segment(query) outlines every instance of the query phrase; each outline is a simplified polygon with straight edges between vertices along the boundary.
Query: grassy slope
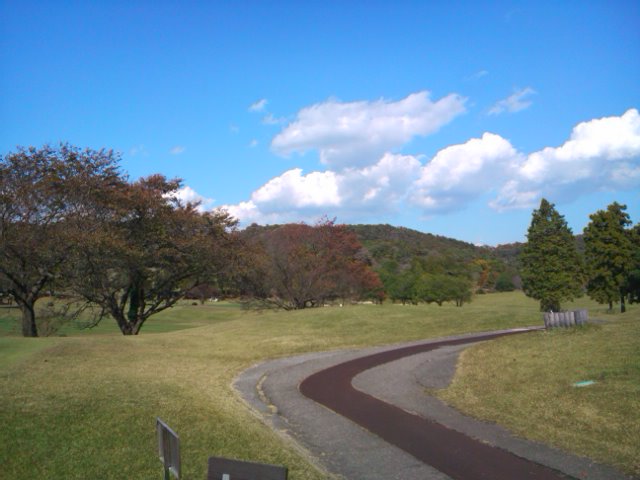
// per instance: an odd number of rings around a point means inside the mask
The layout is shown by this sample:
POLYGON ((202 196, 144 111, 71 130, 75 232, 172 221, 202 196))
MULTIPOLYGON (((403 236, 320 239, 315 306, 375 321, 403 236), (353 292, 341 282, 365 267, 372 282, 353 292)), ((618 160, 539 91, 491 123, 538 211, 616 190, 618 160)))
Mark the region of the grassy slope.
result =
POLYGON ((625 315, 599 314, 608 321, 601 325, 591 325, 585 328, 536 333, 502 339, 466 350, 461 357, 456 376, 451 386, 440 394, 441 398, 473 416, 502 424, 520 435, 549 444, 617 466, 631 474, 640 475, 640 347, 640 307, 633 305, 625 315), (577 388, 572 385, 580 380, 595 380, 595 385, 577 388))
POLYGON ((540 323, 537 304, 518 293, 480 296, 462 308, 451 306, 360 306, 292 312, 245 313, 233 305, 179 306, 152 320, 140 336, 129 338, 107 332, 109 325, 103 325, 103 335, 85 334, 60 338, 26 340, 10 337, 0 338, 0 452, 0 461, 6 479, 54 478, 83 479, 90 478, 153 478, 160 475, 160 464, 156 457, 155 418, 160 416, 181 435, 183 479, 205 478, 206 458, 213 454, 289 465, 292 480, 324 478, 305 459, 251 415, 229 385, 241 370, 264 359, 310 351, 377 344, 540 323), (19 352, 26 344, 31 351, 18 356, 8 353, 7 344, 19 352), (148 333, 154 329, 165 333, 148 333))

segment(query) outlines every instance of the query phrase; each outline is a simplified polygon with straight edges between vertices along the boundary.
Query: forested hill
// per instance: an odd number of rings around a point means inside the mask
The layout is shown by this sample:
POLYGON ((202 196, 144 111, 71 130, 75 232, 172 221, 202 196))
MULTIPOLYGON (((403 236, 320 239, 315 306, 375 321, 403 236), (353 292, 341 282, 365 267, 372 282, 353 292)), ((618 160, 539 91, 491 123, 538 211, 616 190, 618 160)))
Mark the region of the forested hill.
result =
POLYGON ((515 245, 511 248, 503 246, 498 249, 490 247, 484 247, 442 236, 425 233, 403 227, 396 227, 389 225, 351 225, 347 227, 356 233, 360 241, 367 250, 377 265, 391 259, 401 265, 411 264, 412 259, 433 256, 447 257, 452 260, 466 263, 478 258, 489 259, 500 259, 508 264, 512 263, 512 257, 516 255, 519 250, 515 245))
MULTIPOLYGON (((345 225, 346 229, 354 233, 364 250, 364 257, 370 262, 384 284, 388 294, 392 297, 400 284, 413 285, 425 274, 464 278, 473 281, 475 291, 488 291, 512 289, 519 286, 517 256, 521 249, 521 244, 504 245, 499 247, 477 246, 463 241, 401 227, 396 227, 389 225, 345 225)), ((269 233, 282 225, 261 226, 253 224, 242 232, 246 239, 268 239, 269 233)))
MULTIPOLYGON (((497 247, 479 246, 466 242, 443 236, 426 233, 404 227, 397 227, 386 224, 368 225, 359 224, 355 225, 347 225, 348 229, 354 232, 367 251, 370 258, 376 266, 390 260, 401 266, 408 266, 415 258, 444 257, 455 262, 466 263, 479 259, 498 261, 514 268, 516 267, 517 257, 521 250, 523 244, 517 243, 502 245, 497 247)), ((260 235, 265 232, 276 228, 280 225, 268 225, 264 226, 252 224, 243 231, 245 238, 249 238, 260 235)))

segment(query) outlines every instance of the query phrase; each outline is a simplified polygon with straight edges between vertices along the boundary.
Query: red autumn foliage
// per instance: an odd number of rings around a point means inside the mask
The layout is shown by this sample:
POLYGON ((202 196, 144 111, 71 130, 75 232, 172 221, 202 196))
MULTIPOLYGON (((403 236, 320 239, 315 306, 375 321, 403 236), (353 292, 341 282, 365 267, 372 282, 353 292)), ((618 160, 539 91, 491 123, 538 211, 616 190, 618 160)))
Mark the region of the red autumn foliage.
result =
POLYGON ((324 220, 313 226, 302 224, 289 224, 265 230, 252 239, 252 265, 249 283, 252 295, 272 305, 287 309, 299 309, 321 305, 331 300, 368 299, 382 300, 383 296, 382 283, 362 253, 362 247, 355 234, 342 225, 337 225, 332 221, 324 220))

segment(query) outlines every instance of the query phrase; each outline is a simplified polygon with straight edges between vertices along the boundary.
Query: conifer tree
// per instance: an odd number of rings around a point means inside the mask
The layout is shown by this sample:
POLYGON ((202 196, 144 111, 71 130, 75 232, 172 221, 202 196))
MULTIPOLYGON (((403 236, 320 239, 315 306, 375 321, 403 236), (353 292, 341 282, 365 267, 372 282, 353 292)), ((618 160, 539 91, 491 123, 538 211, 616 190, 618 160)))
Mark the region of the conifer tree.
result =
POLYGON ((527 235, 527 241, 520 256, 523 288, 526 295, 540 301, 541 311, 560 311, 562 301, 575 299, 583 294, 583 267, 582 260, 576 248, 574 237, 563 216, 558 213, 553 204, 549 203, 546 199, 542 199, 539 209, 533 211, 531 223, 527 235))
POLYGON ((632 239, 632 231, 625 228, 632 223, 626 211, 626 206, 615 202, 608 206, 606 211, 600 210, 590 216, 591 221, 584 230, 585 254, 586 265, 589 278, 587 289, 588 294, 591 298, 600 303, 609 303, 609 310, 613 310, 613 302, 620 301, 621 313, 625 312, 625 289, 634 266, 634 251, 632 239))
POLYGON ((640 303, 640 222, 630 231, 633 251, 633 265, 623 288, 624 293, 630 303, 640 303))

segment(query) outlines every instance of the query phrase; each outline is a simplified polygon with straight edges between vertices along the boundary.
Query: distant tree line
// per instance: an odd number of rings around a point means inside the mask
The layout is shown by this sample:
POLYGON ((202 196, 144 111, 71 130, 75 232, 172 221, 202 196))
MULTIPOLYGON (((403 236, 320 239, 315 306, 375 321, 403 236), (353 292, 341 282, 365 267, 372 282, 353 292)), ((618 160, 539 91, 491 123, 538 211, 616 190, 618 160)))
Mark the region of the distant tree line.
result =
POLYGON ((379 271, 384 284, 386 293, 392 301, 404 304, 435 303, 441 306, 446 302, 454 302, 459 307, 471 300, 473 289, 472 271, 464 265, 449 258, 435 255, 425 258, 415 257, 408 268, 402 269, 396 261, 389 261, 382 265, 379 271))
POLYGON ((590 215, 590 221, 583 231, 584 254, 578 251, 574 237, 563 216, 546 199, 542 199, 540 207, 533 212, 526 243, 520 256, 523 290, 529 296, 540 301, 541 311, 560 311, 562 302, 572 300, 586 293, 595 301, 608 305, 612 311, 614 303, 620 303, 620 312, 625 312, 626 303, 640 302, 640 223, 633 227, 625 206, 614 202, 605 209, 590 215))

